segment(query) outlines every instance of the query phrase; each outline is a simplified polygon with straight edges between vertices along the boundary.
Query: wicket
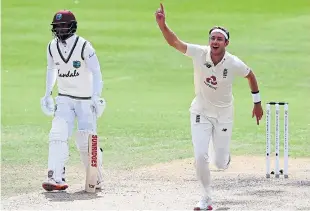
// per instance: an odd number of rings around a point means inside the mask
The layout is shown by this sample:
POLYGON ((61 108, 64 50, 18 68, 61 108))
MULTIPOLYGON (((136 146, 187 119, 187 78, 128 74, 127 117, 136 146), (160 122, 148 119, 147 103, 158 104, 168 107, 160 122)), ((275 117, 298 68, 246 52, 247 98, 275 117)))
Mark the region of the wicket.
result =
POLYGON ((279 178, 280 177, 280 173, 284 174, 284 178, 288 178, 288 123, 288 103, 286 102, 270 102, 266 104, 266 178, 270 178, 270 162, 271 140, 271 106, 275 104, 275 168, 274 175, 275 173, 275 178, 279 178), (284 150, 284 167, 282 172, 280 172, 279 167, 280 163, 279 161, 280 147, 280 106, 284 106, 284 146, 283 144, 284 150))

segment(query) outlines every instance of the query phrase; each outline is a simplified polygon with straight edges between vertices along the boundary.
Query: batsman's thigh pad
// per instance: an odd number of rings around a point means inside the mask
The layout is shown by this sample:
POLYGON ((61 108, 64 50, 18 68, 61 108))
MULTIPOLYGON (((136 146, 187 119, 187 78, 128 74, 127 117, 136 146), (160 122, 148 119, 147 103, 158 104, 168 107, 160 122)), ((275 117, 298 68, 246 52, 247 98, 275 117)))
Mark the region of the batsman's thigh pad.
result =
POLYGON ((70 137, 74 128, 75 112, 74 113, 73 101, 71 98, 63 96, 57 96, 55 99, 56 103, 55 118, 60 118, 66 121, 68 130, 68 136, 70 137))

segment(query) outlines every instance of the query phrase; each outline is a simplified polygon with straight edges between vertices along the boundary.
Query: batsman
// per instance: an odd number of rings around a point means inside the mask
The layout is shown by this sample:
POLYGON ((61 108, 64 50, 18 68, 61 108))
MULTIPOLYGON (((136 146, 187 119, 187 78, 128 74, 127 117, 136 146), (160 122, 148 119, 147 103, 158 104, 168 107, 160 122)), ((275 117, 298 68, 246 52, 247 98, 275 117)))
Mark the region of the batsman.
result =
MULTIPOLYGON (((97 119, 103 114, 106 104, 105 100, 101 96, 103 85, 103 81, 99 62, 95 51, 90 42, 76 34, 77 28, 77 21, 74 14, 70 11, 66 10, 60 10, 53 16, 53 20, 51 24, 54 37, 47 45, 47 58, 46 89, 45 94, 41 101, 41 108, 44 114, 49 116, 53 116, 52 125, 49 134, 48 168, 46 181, 41 186, 47 191, 60 190, 64 190, 68 188, 65 176, 65 165, 69 157, 69 149, 68 140, 72 135, 77 119, 76 143, 82 162, 87 170, 88 164, 88 137, 97 134, 97 119), (54 100, 52 96, 52 90, 57 80, 58 96, 54 100)), ((103 182, 102 165, 102 149, 98 146, 98 161, 99 163, 97 184, 96 188, 101 188, 103 182)))

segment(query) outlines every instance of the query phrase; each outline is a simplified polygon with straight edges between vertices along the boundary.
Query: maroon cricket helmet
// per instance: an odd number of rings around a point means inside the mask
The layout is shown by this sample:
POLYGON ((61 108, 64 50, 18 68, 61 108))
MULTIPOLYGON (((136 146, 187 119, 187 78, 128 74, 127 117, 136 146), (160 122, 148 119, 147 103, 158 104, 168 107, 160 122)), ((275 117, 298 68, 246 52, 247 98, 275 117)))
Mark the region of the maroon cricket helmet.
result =
POLYGON ((54 15, 52 23, 51 22, 52 27, 51 31, 60 41, 64 41, 70 37, 76 32, 77 28, 77 22, 75 16, 71 11, 67 10, 60 10, 54 15))

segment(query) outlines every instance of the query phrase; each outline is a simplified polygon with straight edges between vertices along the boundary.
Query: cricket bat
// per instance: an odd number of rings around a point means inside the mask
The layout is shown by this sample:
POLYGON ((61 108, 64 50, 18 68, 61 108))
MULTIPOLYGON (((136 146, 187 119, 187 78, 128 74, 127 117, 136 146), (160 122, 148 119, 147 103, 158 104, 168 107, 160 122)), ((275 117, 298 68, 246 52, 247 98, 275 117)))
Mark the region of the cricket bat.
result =
POLYGON ((97 176, 98 172, 98 167, 99 163, 98 156, 98 145, 99 141, 98 140, 98 136, 94 134, 90 134, 88 138, 88 166, 86 172, 85 191, 87 192, 94 193, 96 190, 96 186, 98 178, 97 176))

